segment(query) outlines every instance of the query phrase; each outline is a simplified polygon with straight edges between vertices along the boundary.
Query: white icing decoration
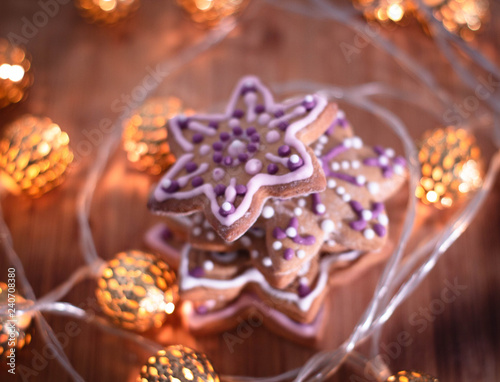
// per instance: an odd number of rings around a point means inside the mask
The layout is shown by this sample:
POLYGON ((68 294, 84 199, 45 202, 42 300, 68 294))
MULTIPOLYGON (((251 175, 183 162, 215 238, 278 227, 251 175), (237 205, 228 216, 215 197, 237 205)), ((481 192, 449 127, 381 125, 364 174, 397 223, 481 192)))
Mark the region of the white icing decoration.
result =
POLYGON ((193 230, 193 234, 194 236, 198 236, 202 233, 202 229, 199 227, 195 227, 193 230))
POLYGON ((241 237, 241 242, 245 247, 249 247, 251 244, 251 239, 249 237, 245 236, 241 237))
POLYGON ((306 255, 306 254, 305 250, 301 249, 299 249, 296 253, 298 258, 301 259, 303 259, 306 255))
POLYGON ((215 181, 219 181, 220 180, 224 177, 225 173, 225 171, 221 168, 215 168, 212 173, 212 177, 215 181))
POLYGON ((345 160, 341 162, 341 166, 343 170, 347 170, 350 168, 350 164, 349 161, 345 160))
POLYGON ((343 142, 343 146, 347 148, 351 148, 353 143, 351 139, 352 138, 345 138, 343 142))
POLYGON ((366 239, 371 240, 375 237, 375 233, 372 229, 368 228, 363 231, 363 234, 366 239))
POLYGON ((238 257, 238 253, 233 251, 233 252, 222 253, 216 252, 210 252, 212 258, 213 258, 219 262, 228 264, 234 262, 238 257))
POLYGON ((339 195, 343 195, 345 192, 345 188, 341 186, 339 186, 336 190, 337 194, 339 195))
POLYGON ((205 271, 212 271, 214 268, 214 263, 212 261, 208 260, 206 260, 205 262, 204 260, 203 267, 205 271))
POLYGON ((236 127, 240 126, 240 123, 238 119, 236 118, 231 118, 228 123, 229 127, 233 128, 236 127))
POLYGON ((323 144, 329 143, 328 142, 328 137, 324 135, 323 135, 319 138, 319 142, 323 144))
POLYGON ((307 95, 304 97, 304 101, 307 103, 309 103, 314 101, 314 97, 311 95, 307 95))
POLYGON ((362 219, 366 221, 370 221, 372 219, 373 215, 372 211, 368 210, 362 210, 361 215, 362 219))
POLYGON ((299 282, 300 284, 305 285, 309 285, 309 281, 307 277, 300 277, 299 282))
POLYGON ((352 138, 352 144, 353 148, 357 149, 361 149, 363 145, 361 138, 356 136, 352 138))
POLYGON ((356 176, 356 182, 360 185, 364 185, 366 182, 366 177, 363 175, 360 175, 356 176))
POLYGON ((215 236, 214 232, 211 231, 206 234, 206 238, 210 241, 211 241, 215 240, 215 236))
POLYGON ((274 216, 275 212, 273 207, 269 206, 265 206, 263 209, 262 214, 263 217, 267 219, 268 219, 274 216))
POLYGON ((398 175, 402 175, 404 172, 404 167, 398 164, 394 164, 393 168, 394 172, 398 175))
POLYGON ((318 149, 317 148, 314 152, 314 154, 318 157, 320 157, 322 155, 322 151, 318 149))
POLYGON ((331 168, 333 171, 337 171, 340 170, 340 164, 337 162, 332 162, 331 164, 331 168))
POLYGON ((330 246, 335 246, 336 244, 336 242, 332 239, 331 239, 327 241, 327 244, 330 246))
POLYGON ((327 183, 327 187, 331 189, 335 188, 337 184, 335 180, 333 179, 328 179, 327 183))
POLYGON ((230 211, 232 206, 231 207, 231 203, 227 202, 224 202, 221 207, 222 207, 223 210, 227 212, 228 211, 230 211))
POLYGON ((389 222, 388 216, 384 214, 380 214, 377 219, 380 224, 384 226, 387 226, 389 222))
POLYGON ((296 207, 294 210, 294 215, 297 216, 301 216, 303 212, 303 211, 300 207, 296 207))
POLYGON ((296 154, 292 154, 294 155, 291 155, 289 160, 290 160, 291 163, 296 164, 300 162, 300 157, 296 154))
POLYGON ((261 125, 267 125, 271 119, 270 115, 266 113, 262 113, 258 118, 258 123, 261 125))
POLYGON ((260 172, 262 168, 262 163, 259 159, 253 158, 247 162, 245 166, 245 170, 248 174, 253 175, 254 175, 260 172))
POLYGON ((234 158, 238 156, 238 154, 243 153, 246 151, 246 144, 242 141, 238 139, 234 139, 236 140, 232 141, 227 150, 229 154, 230 155, 234 158))
POLYGON ((352 199, 351 198, 350 194, 346 193, 342 195, 342 200, 347 203, 348 202, 352 199))
POLYGON ((310 269, 311 263, 310 261, 306 261, 301 267, 301 268, 298 273, 298 276, 302 276, 306 275, 309 271, 310 269))
POLYGON ((387 166, 389 163, 389 159, 385 156, 383 155, 379 157, 379 161, 380 165, 385 166, 387 166))
POLYGON ((267 257, 266 257, 262 259, 262 263, 265 267, 269 267, 272 266, 272 262, 271 258, 267 257))
POLYGON ((282 244, 280 241, 274 241, 272 245, 273 249, 277 251, 281 249, 283 245, 282 244))
POLYGON ((161 182, 161 186, 166 189, 167 189, 171 186, 172 182, 171 179, 168 178, 164 178, 161 182))
POLYGON ((296 228, 292 227, 288 227, 285 232, 286 232, 286 235, 291 238, 295 238, 297 236, 297 232, 296 228))
POLYGON ((344 119, 345 117, 345 112, 342 110, 338 110, 337 114, 337 118, 340 119, 344 119))
POLYGON ((204 156, 208 154, 209 153, 211 149, 209 145, 204 144, 204 145, 201 146, 199 150, 200 155, 204 156))
POLYGON ((273 143, 277 142, 280 138, 280 135, 278 131, 274 130, 270 131, 266 134, 266 141, 269 143, 273 143))
POLYGON ((390 158, 393 158, 395 155, 395 153, 394 149, 390 148, 387 148, 385 151, 385 155, 390 158))
POLYGON ((335 224, 332 220, 328 219, 321 221, 321 228, 325 233, 329 233, 333 232, 335 228, 335 224))
POLYGON ((375 182, 368 182, 367 186, 368 190, 371 194, 377 194, 379 192, 380 188, 379 184, 375 182))
POLYGON ((259 252, 258 251, 254 249, 255 250, 251 250, 250 253, 251 257, 254 259, 255 259, 259 256, 259 252))
POLYGON ((353 160, 351 163, 351 167, 354 169, 359 169, 361 164, 359 160, 353 160))
POLYGON ((322 214, 326 212, 326 206, 324 204, 320 203, 321 204, 316 205, 316 212, 320 214, 322 214))
POLYGON ((302 208, 306 206, 306 200, 302 198, 298 200, 298 203, 299 207, 303 207, 302 208))
POLYGON ((193 222, 196 224, 201 224, 203 220, 203 216, 199 213, 195 214, 194 214, 193 218, 193 222))

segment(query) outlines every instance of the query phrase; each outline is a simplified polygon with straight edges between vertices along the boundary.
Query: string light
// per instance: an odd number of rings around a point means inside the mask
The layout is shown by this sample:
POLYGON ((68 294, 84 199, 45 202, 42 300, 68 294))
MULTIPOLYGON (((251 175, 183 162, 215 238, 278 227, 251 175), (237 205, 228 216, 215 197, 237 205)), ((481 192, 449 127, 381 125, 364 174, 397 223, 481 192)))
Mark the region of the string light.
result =
POLYGON ((451 207, 460 196, 475 190, 482 185, 482 172, 480 156, 480 150, 476 144, 474 136, 463 129, 452 127, 442 128, 425 134, 423 143, 419 153, 419 158, 421 165, 422 175, 419 185, 416 190, 416 196, 426 204, 432 204, 440 208, 451 207))
POLYGON ((26 96, 26 92, 33 82, 33 78, 30 70, 31 66, 31 62, 24 49, 18 46, 14 46, 4 39, 0 39, 0 108, 19 102, 26 96))
MULTIPOLYGON (((0 316, 0 359, 3 360, 7 358, 18 350, 20 350, 31 342, 31 316, 27 314, 19 316, 14 315, 0 316), (16 323, 14 327, 11 327, 12 323, 16 323)), ((18 305, 26 301, 19 293, 15 292, 16 293, 9 292, 7 284, 0 282, 0 306, 9 306, 9 304, 15 304, 10 306, 18 305), (9 294, 15 297, 15 302, 9 300, 9 294)))
POLYGON ((390 22, 390 21, 398 23, 405 21, 407 15, 415 9, 415 6, 413 2, 409 0, 355 0, 354 5, 363 12, 366 19, 371 20, 376 20, 383 23, 390 22))
POLYGON ((174 345, 158 352, 155 356, 151 356, 141 370, 138 382, 157 382, 161 381, 180 382, 219 382, 219 378, 212 365, 205 355, 182 345, 174 345))
POLYGON ((25 115, 8 126, 0 142, 0 166, 1 174, 0 179, 5 187, 16 194, 21 192, 34 197, 38 197, 60 184, 63 180, 63 176, 68 166, 73 161, 73 154, 68 145, 69 141, 68 134, 62 131, 60 127, 48 118, 40 118, 29 115, 25 115))
POLYGON ((235 16, 242 12, 247 5, 249 0, 177 0, 177 2, 188 14, 193 21, 206 27, 213 27, 217 25, 225 18, 231 16, 235 16))
POLYGON ((113 24, 126 18, 138 9, 139 5, 139 0, 76 0, 76 5, 83 17, 88 21, 92 23, 103 24, 113 24))
POLYGON ((439 380, 427 374, 422 373, 414 371, 401 371, 394 375, 388 378, 386 382, 439 382, 439 380))
POLYGON ((136 250, 119 253, 116 257, 107 263, 100 276, 96 293, 97 299, 104 313, 115 323, 125 328, 141 332, 154 327, 160 327, 168 315, 174 311, 178 293, 175 274, 166 263, 151 254, 136 250))
MULTIPOLYGON (((127 153, 127 157, 134 167, 141 171, 145 171, 153 175, 158 175, 164 171, 175 162, 175 156, 170 152, 170 148, 167 142, 167 129, 166 125, 169 118, 182 112, 181 103, 180 99, 173 97, 166 98, 154 98, 147 101, 125 122, 125 126, 123 134, 123 146, 127 153)), ((191 111, 186 111, 185 114, 191 114, 191 111)))

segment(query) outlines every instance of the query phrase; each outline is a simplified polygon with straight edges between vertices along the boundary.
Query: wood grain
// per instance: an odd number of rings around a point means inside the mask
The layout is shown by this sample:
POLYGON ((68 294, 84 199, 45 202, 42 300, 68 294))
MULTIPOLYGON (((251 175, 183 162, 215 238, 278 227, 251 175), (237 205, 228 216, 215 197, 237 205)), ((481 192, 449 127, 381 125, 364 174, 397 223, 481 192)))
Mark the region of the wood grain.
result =
MULTIPOLYGON (((13 234, 14 244, 37 296, 42 296, 64 281, 83 261, 78 245, 78 229, 75 214, 75 200, 96 152, 96 145, 84 156, 81 142, 101 141, 97 127, 105 119, 115 120, 126 101, 156 63, 173 56, 205 33, 185 19, 172 1, 145 1, 136 16, 117 28, 104 28, 86 24, 79 16, 72 3, 61 6, 59 11, 26 45, 32 55, 35 83, 26 102, 0 112, 0 127, 26 112, 49 116, 67 131, 80 158, 63 186, 38 200, 8 196, 3 201, 6 220, 13 234)), ((414 294, 398 309, 385 328, 381 341, 383 354, 393 354, 389 365, 392 370, 419 369, 438 376, 442 382, 499 381, 500 377, 500 280, 498 273, 500 266, 500 185, 499 181, 474 223, 452 247, 414 294), (454 301, 446 304, 441 312, 416 323, 436 303, 447 283, 455 280, 466 287, 454 301), (404 331, 409 337, 404 346, 395 345, 404 331)), ((348 28, 330 22, 314 21, 281 11, 256 0, 229 39, 167 78, 155 94, 178 96, 194 109, 205 109, 226 98, 236 80, 243 74, 254 73, 273 83, 296 79, 305 79, 344 86, 350 86, 376 80, 417 91, 422 88, 385 53, 369 45, 347 60, 343 56, 341 43, 353 43, 355 36, 348 28)), ((157 220, 146 209, 148 191, 156 179, 129 169, 123 152, 118 150, 99 185, 93 204, 91 222, 98 251, 103 258, 110 259, 117 251, 143 247, 142 236, 157 220)), ((194 338, 182 330, 175 316, 168 326, 146 335, 166 345, 180 343, 205 351, 222 374, 268 376, 300 366, 316 351, 285 340, 260 327, 232 352, 218 335, 194 338)), ((133 344, 102 332, 83 322, 77 322, 80 333, 64 343, 67 355, 86 382, 134 381, 140 366, 148 354, 133 344)), ((319 348, 334 349, 348 336, 370 299, 382 268, 379 264, 332 291, 330 298, 331 309, 325 337, 319 348)), ((450 90, 459 102, 468 94, 432 42, 416 25, 385 34, 434 73, 439 82, 450 90)), ((41 8, 37 2, 2 0, 0 6, 0 35, 20 32, 24 17, 31 19, 41 8)), ((369 143, 383 135, 385 144, 400 148, 395 137, 368 114, 342 104, 356 129, 369 143)), ((423 131, 434 127, 438 121, 400 100, 383 99, 382 103, 398 114, 408 125, 412 135, 416 140, 423 131)), ((75 287, 65 300, 88 309, 97 309, 93 295, 94 282, 86 282, 75 287)), ((493 59, 499 62, 500 24, 493 21, 492 27, 481 36, 478 44, 493 59)), ((57 363, 49 360, 30 381, 70 381, 69 377, 57 363)), ((45 346, 36 334, 34 342, 18 359, 18 364, 33 368, 33 361, 45 346)), ((64 333, 69 318, 45 315, 56 333, 64 333)), ((348 382, 352 371, 345 368, 331 380, 348 382)), ((0 280, 6 278, 7 261, 3 255, 0 259, 0 280)), ((500 15, 499 3, 492 2, 493 20, 500 15)), ((1 380, 8 380, 2 369, 1 380)))

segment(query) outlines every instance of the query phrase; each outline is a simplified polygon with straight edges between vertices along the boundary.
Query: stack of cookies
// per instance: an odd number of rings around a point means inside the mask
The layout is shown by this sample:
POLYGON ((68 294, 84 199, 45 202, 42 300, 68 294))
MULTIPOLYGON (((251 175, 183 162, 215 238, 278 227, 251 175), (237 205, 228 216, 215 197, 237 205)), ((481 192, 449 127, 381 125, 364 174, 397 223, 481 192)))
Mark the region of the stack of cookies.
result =
POLYGON ((169 122, 169 143, 177 161, 163 177, 151 195, 149 206, 152 212, 166 216, 166 225, 154 228, 148 235, 148 243, 166 255, 170 264, 178 267, 179 284, 185 322, 191 330, 204 333, 228 329, 244 320, 249 311, 259 310, 264 324, 294 339, 316 338, 322 319, 323 302, 328 290, 329 280, 337 265, 347 263, 383 247, 387 239, 389 222, 384 202, 400 188, 406 177, 405 160, 389 148, 364 146, 362 139, 354 134, 342 111, 319 95, 309 95, 277 103, 269 90, 256 77, 247 76, 238 83, 223 113, 173 117, 169 122))

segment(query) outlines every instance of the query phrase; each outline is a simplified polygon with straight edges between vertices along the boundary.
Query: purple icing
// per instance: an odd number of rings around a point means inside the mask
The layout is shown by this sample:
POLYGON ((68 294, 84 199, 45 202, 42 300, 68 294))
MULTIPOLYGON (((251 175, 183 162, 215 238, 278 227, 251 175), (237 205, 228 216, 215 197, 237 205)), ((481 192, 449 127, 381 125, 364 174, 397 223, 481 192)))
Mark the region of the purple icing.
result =
POLYGON ((250 139, 251 139, 252 142, 256 143, 260 142, 260 135, 256 134, 255 134, 253 135, 252 135, 250 139))
POLYGON ((256 127, 248 127, 246 130, 247 137, 248 136, 250 136, 256 133, 258 131, 254 128, 256 127))
POLYGON ((214 187, 214 191, 217 196, 220 196, 224 194, 226 189, 226 186, 222 184, 218 184, 214 187))
POLYGON ((213 161, 216 163, 221 163, 223 158, 223 157, 222 153, 218 152, 215 152, 213 155, 213 161))
POLYGON ((208 126, 214 129, 218 129, 219 125, 216 121, 210 121, 208 124, 208 126))
POLYGON ((284 116, 285 113, 284 112, 282 109, 277 110, 274 114, 274 115, 276 118, 280 118, 280 117, 284 116))
POLYGON ((233 128, 233 134, 236 136, 241 136, 243 133, 243 129, 240 127, 238 126, 233 128))
POLYGON ((317 211, 317 205, 321 203, 321 197, 319 193, 313 193, 312 195, 313 211, 316 215, 320 215, 324 214, 317 211))
POLYGON ((256 104, 255 111, 257 114, 261 114, 261 113, 265 112, 265 106, 261 104, 258 104, 257 106, 256 104))
POLYGON ((203 178, 200 176, 196 176, 192 179, 192 183, 191 181, 193 187, 197 187, 201 186, 204 182, 203 178))
POLYGON ((164 188, 162 185, 162 189, 168 193, 174 193, 179 190, 180 186, 177 180, 172 180, 170 185, 168 188, 164 188))
POLYGON ((393 169, 389 167, 384 167, 382 171, 383 175, 385 178, 389 178, 392 177, 393 173, 393 169))
POLYGON ((289 227, 294 227, 292 228, 298 229, 299 225, 299 222, 297 217, 293 217, 293 219, 292 217, 289 223, 289 227))
POLYGON ((399 156, 395 158, 394 157, 393 163, 398 165, 405 166, 406 166, 406 162, 405 158, 404 158, 400 156, 399 156))
POLYGON ((241 91, 241 95, 244 95, 249 92, 255 92, 257 90, 255 86, 253 85, 249 86, 247 85, 243 87, 241 91))
POLYGON ((187 118, 185 119, 177 119, 179 127, 182 129, 186 129, 187 128, 189 123, 189 119, 187 118))
POLYGON ((224 159, 224 164, 228 166, 230 166, 233 162, 233 158, 229 156, 226 156, 224 159))
POLYGON ((204 315, 208 313, 208 309, 205 305, 201 305, 197 307, 196 308, 196 313, 200 315, 204 315))
POLYGON ((168 240, 172 239, 173 235, 169 228, 168 227, 164 227, 161 233, 161 238, 165 241, 170 241, 168 240))
POLYGON ((290 147, 287 145, 283 145, 278 148, 278 152, 279 156, 284 157, 289 155, 291 151, 290 147))
POLYGON ((297 235, 297 236, 293 238, 294 243, 307 246, 314 245, 316 242, 316 237, 311 235, 305 236, 301 236, 297 235))
POLYGON ((311 289, 307 285, 303 284, 299 284, 298 289, 298 293, 299 297, 303 298, 304 297, 311 293, 311 289))
POLYGON ((235 187, 237 195, 245 195, 247 191, 247 187, 244 185, 238 185, 235 187))
POLYGON ((380 213, 384 211, 385 208, 383 203, 379 202, 374 202, 372 206, 373 216, 375 218, 377 218, 380 213))
POLYGON ((200 133, 195 133, 192 138, 193 143, 198 144, 202 142, 204 138, 204 136, 200 133))
POLYGON ((290 171, 294 171, 301 167, 304 163, 303 159, 299 157, 299 162, 297 163, 293 163, 289 160, 288 159, 287 166, 290 171))
POLYGON ((189 273, 188 271, 189 275, 196 278, 200 278, 204 276, 204 272, 203 268, 199 267, 195 267, 191 269, 190 268, 189 273))
POLYGON ((222 142, 218 141, 216 142, 214 142, 212 146, 215 151, 221 151, 223 150, 223 146, 222 142))
POLYGON ((284 239, 287 237, 286 232, 282 229, 278 227, 275 227, 273 230, 273 237, 279 240, 283 240, 284 239))
POLYGON ((351 207, 356 213, 360 213, 363 209, 361 203, 355 200, 351 200, 349 203, 351 207))
POLYGON ((235 109, 233 113, 233 117, 240 119, 244 116, 244 111, 240 109, 235 109))
POLYGON ((228 141, 230 138, 230 134, 227 132, 223 132, 220 134, 220 138, 222 142, 228 141))
POLYGON ((364 164, 370 166, 380 166, 377 158, 367 158, 363 160, 363 162, 364 164))
POLYGON ((280 121, 282 122, 279 122, 278 127, 280 130, 285 131, 288 127, 289 126, 288 122, 284 121, 280 121))
POLYGON ((385 151, 383 147, 379 145, 373 147, 374 152, 378 154, 379 155, 384 155, 385 153, 385 151))
POLYGON ((253 153, 257 151, 257 146, 253 144, 248 144, 247 146, 247 150, 251 153, 253 153))
POLYGON ((248 155, 244 153, 240 153, 239 155, 238 153, 238 158, 240 162, 246 162, 248 159, 248 155))
POLYGON ((189 173, 195 172, 198 167, 196 163, 192 162, 188 162, 185 166, 186 171, 189 173))
POLYGON ((360 231, 366 228, 367 226, 367 221, 361 219, 359 220, 350 222, 349 224, 352 229, 356 231, 360 231))
POLYGON ((373 225, 373 228, 376 234, 380 237, 381 237, 385 236, 387 231, 386 229, 387 228, 382 225, 378 223, 377 223, 373 225))
POLYGON ((326 154, 322 157, 322 160, 325 161, 329 161, 337 156, 342 153, 346 151, 348 149, 342 144, 339 145, 333 148, 326 154))
POLYGON ((344 173, 328 171, 328 176, 335 177, 341 180, 343 180, 354 185, 359 186, 360 186, 356 180, 356 178, 355 177, 344 173))
POLYGON ((272 175, 277 173, 279 169, 277 165, 274 163, 270 163, 267 168, 267 172, 272 175))
POLYGON ((288 261, 293 259, 295 253, 293 249, 289 248, 288 248, 284 250, 283 256, 285 260, 289 260, 288 261))
POLYGON ((316 101, 314 100, 307 102, 309 101, 304 100, 302 103, 302 107, 303 105, 306 109, 308 111, 312 110, 316 105, 316 101))

